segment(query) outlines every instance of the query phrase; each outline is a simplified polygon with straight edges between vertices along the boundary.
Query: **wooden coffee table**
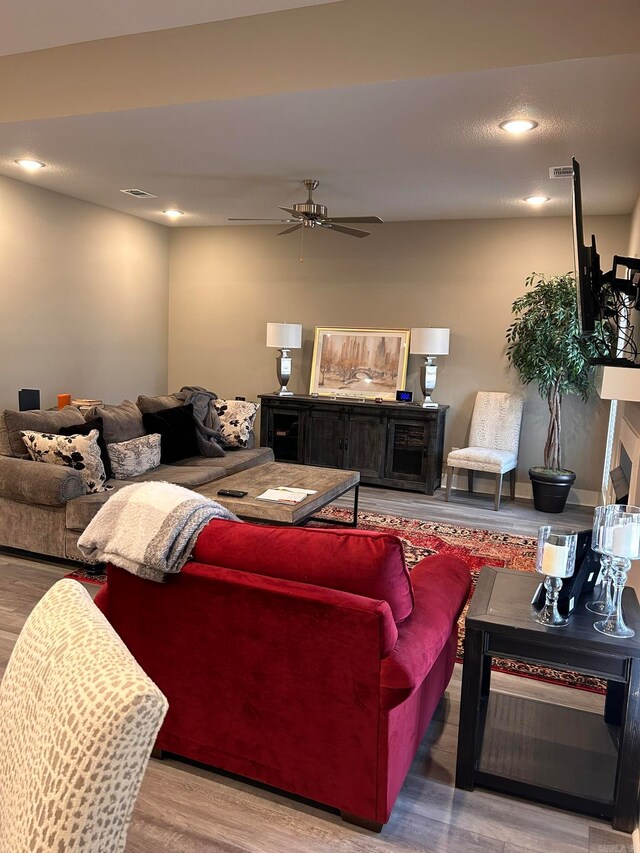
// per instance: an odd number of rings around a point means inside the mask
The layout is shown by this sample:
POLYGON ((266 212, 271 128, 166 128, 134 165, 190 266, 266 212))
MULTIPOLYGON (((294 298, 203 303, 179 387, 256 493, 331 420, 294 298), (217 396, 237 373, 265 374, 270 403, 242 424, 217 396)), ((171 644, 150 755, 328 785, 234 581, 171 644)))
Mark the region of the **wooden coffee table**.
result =
POLYGON ((302 525, 311 519, 315 513, 349 490, 354 489, 353 519, 349 523, 321 518, 317 519, 333 525, 357 526, 358 499, 360 472, 329 468, 273 462, 251 468, 201 487, 197 490, 215 500, 243 519, 288 525, 302 525), (267 489, 284 486, 315 490, 317 492, 297 504, 281 503, 255 499, 267 489), (235 489, 248 492, 245 497, 240 498, 218 495, 219 489, 235 489))

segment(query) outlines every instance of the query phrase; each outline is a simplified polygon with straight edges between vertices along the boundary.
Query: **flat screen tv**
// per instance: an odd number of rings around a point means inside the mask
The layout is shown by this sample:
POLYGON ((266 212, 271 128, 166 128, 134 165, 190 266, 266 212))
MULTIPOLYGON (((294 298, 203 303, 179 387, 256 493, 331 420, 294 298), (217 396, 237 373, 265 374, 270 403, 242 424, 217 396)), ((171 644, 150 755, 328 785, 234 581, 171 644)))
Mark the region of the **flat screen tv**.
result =
POLYGON ((582 215, 582 205, 580 175, 580 167, 576 159, 572 157, 573 177, 573 230, 575 267, 579 318, 582 332, 586 334, 594 332, 596 328, 596 321, 601 318, 601 310, 600 297, 602 285, 602 272, 600 266, 600 257, 597 251, 595 236, 592 234, 590 247, 585 245, 582 215))

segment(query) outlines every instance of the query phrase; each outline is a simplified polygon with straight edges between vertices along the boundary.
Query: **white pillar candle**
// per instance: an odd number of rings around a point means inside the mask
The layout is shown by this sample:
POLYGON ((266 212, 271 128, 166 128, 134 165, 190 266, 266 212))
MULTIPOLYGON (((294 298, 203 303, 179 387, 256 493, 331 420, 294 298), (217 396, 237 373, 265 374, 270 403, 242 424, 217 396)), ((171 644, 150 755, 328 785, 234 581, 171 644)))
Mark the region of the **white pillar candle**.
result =
POLYGON ((640 524, 634 522, 632 523, 615 525, 612 529, 612 552, 615 556, 630 559, 637 559, 640 553, 640 524))
POLYGON ((566 545, 555 545, 547 542, 544 546, 542 564, 542 572, 548 576, 563 577, 567 576, 567 565, 569 553, 569 547, 566 545))
POLYGON ((602 543, 602 548, 605 553, 610 553, 612 546, 612 533, 613 527, 603 526, 601 535, 602 543))

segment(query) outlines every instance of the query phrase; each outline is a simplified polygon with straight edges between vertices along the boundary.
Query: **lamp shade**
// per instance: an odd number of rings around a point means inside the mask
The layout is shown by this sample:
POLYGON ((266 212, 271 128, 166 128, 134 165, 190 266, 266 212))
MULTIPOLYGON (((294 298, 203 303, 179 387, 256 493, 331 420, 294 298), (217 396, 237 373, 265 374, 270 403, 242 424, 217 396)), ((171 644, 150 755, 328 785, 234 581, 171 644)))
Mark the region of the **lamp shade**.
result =
POLYGON ((302 332, 302 324, 280 323, 267 323, 267 324, 267 334, 266 343, 267 347, 271 347, 283 349, 301 348, 302 332))
POLYGON ((437 355, 445 355, 449 353, 449 342, 450 330, 447 328, 412 328, 410 340, 410 354, 437 355))

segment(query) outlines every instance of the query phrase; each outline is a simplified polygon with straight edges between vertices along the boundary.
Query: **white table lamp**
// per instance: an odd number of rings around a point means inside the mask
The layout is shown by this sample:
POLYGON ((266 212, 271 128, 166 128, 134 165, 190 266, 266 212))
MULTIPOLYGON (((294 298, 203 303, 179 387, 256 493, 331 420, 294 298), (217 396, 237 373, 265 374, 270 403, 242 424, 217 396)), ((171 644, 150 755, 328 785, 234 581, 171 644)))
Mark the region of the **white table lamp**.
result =
POLYGON ((291 360, 288 350, 301 348, 302 342, 302 324, 280 323, 269 323, 267 325, 266 346, 281 349, 280 356, 276 359, 278 380, 281 386, 279 391, 274 392, 282 396, 292 396, 293 392, 287 390, 287 385, 291 375, 291 360))
POLYGON ((439 405, 430 398, 436 384, 437 367, 434 363, 434 357, 438 355, 445 355, 449 353, 449 344, 450 330, 446 328, 411 328, 410 353, 424 355, 425 361, 420 372, 420 383, 424 399, 422 406, 426 408, 435 408, 439 405))

